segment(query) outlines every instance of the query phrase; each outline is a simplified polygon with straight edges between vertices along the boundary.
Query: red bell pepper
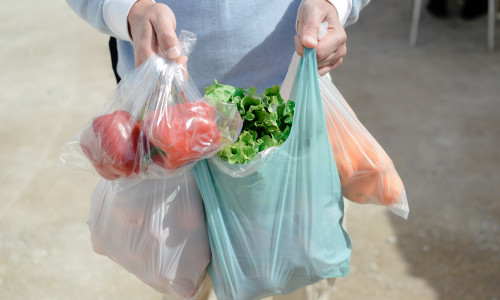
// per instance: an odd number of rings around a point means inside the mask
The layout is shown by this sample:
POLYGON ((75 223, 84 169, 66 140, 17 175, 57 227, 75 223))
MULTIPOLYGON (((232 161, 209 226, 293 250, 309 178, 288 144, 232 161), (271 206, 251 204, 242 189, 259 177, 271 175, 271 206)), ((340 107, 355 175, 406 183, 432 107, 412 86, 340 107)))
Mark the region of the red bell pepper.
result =
POLYGON ((141 134, 141 130, 137 121, 126 111, 119 110, 112 113, 97 117, 92 121, 92 125, 86 128, 82 133, 80 137, 80 144, 83 151, 99 174, 105 179, 112 180, 122 177, 126 177, 139 172, 141 159, 140 154, 137 150, 141 134))
POLYGON ((220 133, 217 127, 214 110, 211 105, 202 101, 191 103, 185 103, 168 106, 163 109, 149 112, 143 120, 141 126, 147 138, 154 148, 152 152, 157 152, 157 154, 151 155, 154 162, 155 162, 167 169, 176 169, 187 163, 206 157, 206 155, 217 150, 220 142, 220 133))

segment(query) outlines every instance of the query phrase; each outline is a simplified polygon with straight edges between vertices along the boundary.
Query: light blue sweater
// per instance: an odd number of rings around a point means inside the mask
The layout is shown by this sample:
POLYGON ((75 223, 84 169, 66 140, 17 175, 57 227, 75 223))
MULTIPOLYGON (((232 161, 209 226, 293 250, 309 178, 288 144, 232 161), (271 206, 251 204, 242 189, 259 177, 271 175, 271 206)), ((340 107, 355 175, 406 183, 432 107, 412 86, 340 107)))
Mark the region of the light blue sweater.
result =
MULTIPOLYGON (((221 83, 246 88, 254 85, 261 92, 266 88, 282 82, 285 76, 292 56, 295 50, 294 40, 297 11, 301 0, 246 0, 242 1, 232 0, 170 0, 162 1, 171 8, 176 17, 178 31, 183 29, 196 33, 198 38, 194 50, 189 56, 188 69, 189 73, 201 92, 216 79, 221 83)), ((103 17, 103 0, 66 0, 72 9, 81 17, 101 32, 113 36, 114 34, 106 24, 103 17)), ((134 69, 133 46, 130 42, 118 39, 118 73, 122 78, 134 69)), ((371 0, 352 0, 352 8, 347 19, 347 25, 355 22, 362 7, 371 0)))

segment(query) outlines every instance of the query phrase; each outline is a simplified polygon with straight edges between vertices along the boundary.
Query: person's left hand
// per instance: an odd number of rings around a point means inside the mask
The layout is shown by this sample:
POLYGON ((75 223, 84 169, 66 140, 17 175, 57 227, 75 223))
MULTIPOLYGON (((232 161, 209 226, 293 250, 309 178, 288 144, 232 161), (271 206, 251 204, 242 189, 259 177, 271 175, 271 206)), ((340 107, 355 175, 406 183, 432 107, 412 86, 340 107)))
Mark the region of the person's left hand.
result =
POLYGON ((342 63, 343 57, 347 54, 346 41, 347 37, 344 28, 340 22, 336 8, 328 0, 304 0, 301 4, 298 10, 298 22, 297 29, 298 33, 295 37, 295 44, 297 53, 301 56, 303 55, 304 47, 312 48, 316 48, 316 51, 319 75, 323 76, 342 63), (318 35, 320 24, 324 22, 328 22, 328 27, 326 35, 318 42, 318 35))

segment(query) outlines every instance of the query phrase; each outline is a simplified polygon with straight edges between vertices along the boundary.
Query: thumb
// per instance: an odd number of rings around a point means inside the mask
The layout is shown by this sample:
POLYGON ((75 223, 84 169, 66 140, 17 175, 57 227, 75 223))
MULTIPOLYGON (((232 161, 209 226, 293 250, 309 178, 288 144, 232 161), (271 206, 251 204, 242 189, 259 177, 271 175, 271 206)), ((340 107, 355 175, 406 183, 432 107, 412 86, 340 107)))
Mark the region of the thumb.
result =
POLYGON ((311 48, 315 48, 318 43, 318 35, 320 24, 322 21, 321 19, 311 14, 305 14, 302 24, 299 24, 299 29, 300 41, 304 47, 311 48))

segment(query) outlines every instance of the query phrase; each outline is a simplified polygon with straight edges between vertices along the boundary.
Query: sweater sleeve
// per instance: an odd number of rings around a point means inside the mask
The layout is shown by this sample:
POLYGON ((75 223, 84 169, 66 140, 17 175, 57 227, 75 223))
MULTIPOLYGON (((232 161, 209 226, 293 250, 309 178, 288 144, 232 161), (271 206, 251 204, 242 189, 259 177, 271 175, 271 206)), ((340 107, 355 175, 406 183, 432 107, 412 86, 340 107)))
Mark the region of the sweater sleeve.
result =
MULTIPOLYGON (((338 14, 340 23, 345 27, 354 23, 357 21, 360 12, 363 7, 368 4, 372 0, 328 0, 336 9, 338 14)), ((295 23, 298 24, 298 22, 295 23)))
POLYGON ((336 8, 339 18, 340 23, 344 26, 345 26, 352 9, 352 1, 354 0, 329 0, 330 3, 336 8))
MULTIPOLYGON (((358 20, 360 12, 371 0, 347 0, 351 2, 350 11, 347 16, 344 25, 345 27, 354 23, 358 20)), ((332 1, 339 1, 337 0, 329 0, 332 1)), ((339 12, 339 16, 340 18, 340 14, 339 12)))
POLYGON ((128 41, 132 41, 128 28, 128 15, 131 8, 136 1, 137 0, 104 0, 103 9, 103 17, 105 22, 110 29, 114 34, 114 35, 123 40, 128 41))
POLYGON ((74 12, 80 17, 99 31, 106 34, 110 35, 114 35, 110 28, 107 25, 104 19, 103 14, 103 5, 106 0, 66 0, 67 3, 74 12))
POLYGON ((74 12, 99 31, 126 41, 131 41, 131 38, 128 29, 127 17, 131 7, 138 0, 65 0, 74 12))

